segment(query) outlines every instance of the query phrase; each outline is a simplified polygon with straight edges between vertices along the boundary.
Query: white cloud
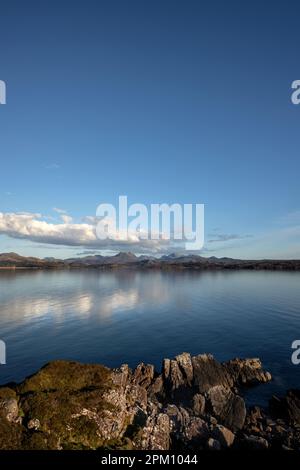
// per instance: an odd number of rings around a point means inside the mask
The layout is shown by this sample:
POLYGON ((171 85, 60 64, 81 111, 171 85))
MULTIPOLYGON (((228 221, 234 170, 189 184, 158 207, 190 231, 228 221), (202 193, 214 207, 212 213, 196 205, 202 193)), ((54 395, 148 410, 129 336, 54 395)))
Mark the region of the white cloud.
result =
POLYGON ((4 213, 0 212, 0 233, 16 239, 26 239, 35 242, 54 245, 75 246, 103 249, 142 251, 146 252, 159 253, 167 251, 172 247, 172 241, 166 240, 144 240, 137 232, 129 233, 127 240, 122 240, 118 231, 113 232, 109 239, 99 240, 96 235, 96 219, 92 218, 87 218, 85 223, 73 223, 72 218, 69 216, 60 212, 64 224, 50 222, 37 213, 4 213))
POLYGON ((64 214, 61 215, 61 220, 66 224, 71 224, 73 220, 71 216, 64 214))
POLYGON ((235 240, 241 240, 252 237, 252 235, 248 234, 225 234, 222 233, 218 234, 214 234, 210 235, 214 238, 208 240, 208 243, 214 243, 225 242, 235 240))
POLYGON ((54 207, 53 206, 53 211, 59 214, 65 214, 68 212, 65 210, 60 208, 54 207))
POLYGON ((71 224, 73 220, 73 218, 66 213, 68 212, 64 209, 59 208, 55 207, 54 206, 52 210, 58 214, 59 214, 60 218, 64 224, 71 224))

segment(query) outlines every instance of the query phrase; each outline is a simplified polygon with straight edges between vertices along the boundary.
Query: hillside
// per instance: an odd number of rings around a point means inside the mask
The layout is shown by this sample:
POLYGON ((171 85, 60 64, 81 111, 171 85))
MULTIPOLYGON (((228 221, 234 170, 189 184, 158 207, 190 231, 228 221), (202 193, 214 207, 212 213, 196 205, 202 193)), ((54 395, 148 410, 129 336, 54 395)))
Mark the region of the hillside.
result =
POLYGON ((0 269, 51 269, 94 268, 105 269, 123 267, 134 269, 155 269, 178 270, 186 269, 195 270, 236 270, 240 269, 255 270, 300 270, 300 260, 248 260, 234 259, 225 257, 221 258, 211 257, 206 258, 201 256, 193 255, 165 255, 159 258, 150 257, 144 255, 139 257, 132 253, 128 252, 125 253, 121 252, 113 256, 108 256, 98 255, 64 259, 46 258, 42 259, 35 257, 25 257, 15 253, 12 252, 0 254, 0 269))

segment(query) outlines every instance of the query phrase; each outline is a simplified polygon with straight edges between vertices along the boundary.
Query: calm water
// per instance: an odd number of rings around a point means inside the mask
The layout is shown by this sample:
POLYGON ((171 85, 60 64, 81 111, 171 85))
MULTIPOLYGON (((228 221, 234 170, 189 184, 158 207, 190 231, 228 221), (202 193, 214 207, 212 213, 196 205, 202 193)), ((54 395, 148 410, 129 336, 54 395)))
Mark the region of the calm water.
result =
POLYGON ((162 357, 170 357, 187 350, 193 354, 212 352, 218 360, 225 360, 235 357, 261 357, 266 368, 272 372, 275 380, 270 384, 256 388, 248 394, 248 401, 255 400, 262 404, 273 392, 280 393, 290 387, 300 387, 300 366, 293 366, 290 361, 292 340, 300 338, 300 273, 260 272, 174 273, 121 271, 113 272, 99 272, 91 270, 68 272, 0 272, 0 338, 7 343, 7 365, 0 367, 0 382, 19 381, 50 360, 61 358, 90 362, 99 362, 111 366, 117 366, 124 362, 134 366, 141 361, 153 363, 160 369, 162 357))

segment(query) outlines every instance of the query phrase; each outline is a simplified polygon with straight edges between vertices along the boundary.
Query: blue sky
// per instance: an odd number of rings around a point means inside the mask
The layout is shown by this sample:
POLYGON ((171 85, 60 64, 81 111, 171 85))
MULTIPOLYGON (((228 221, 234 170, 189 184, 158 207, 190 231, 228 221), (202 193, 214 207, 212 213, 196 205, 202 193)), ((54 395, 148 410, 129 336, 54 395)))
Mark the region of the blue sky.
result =
POLYGON ((0 79, 7 83, 7 104, 0 107, 0 150, 1 166, 0 213, 13 215, 23 212, 42 215, 48 237, 24 235, 24 227, 10 232, 7 223, 0 223, 0 251, 16 251, 22 254, 41 256, 72 256, 89 248, 66 243, 58 246, 50 235, 52 225, 64 224, 55 208, 60 208, 73 218, 72 223, 81 224, 85 216, 93 216, 100 202, 116 203, 118 195, 127 194, 130 203, 205 203, 206 242, 203 254, 247 258, 300 258, 300 160, 299 155, 300 107, 291 103, 291 83, 300 77, 298 46, 300 42, 299 18, 300 6, 296 2, 253 2, 151 1, 20 1, 1 1, 0 58, 0 79))

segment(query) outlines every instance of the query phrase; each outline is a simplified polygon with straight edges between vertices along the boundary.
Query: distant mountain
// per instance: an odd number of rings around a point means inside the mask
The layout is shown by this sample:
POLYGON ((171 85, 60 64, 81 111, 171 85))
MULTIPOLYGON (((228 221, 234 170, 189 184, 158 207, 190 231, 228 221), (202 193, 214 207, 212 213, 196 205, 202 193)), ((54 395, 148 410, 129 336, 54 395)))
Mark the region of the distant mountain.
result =
POLYGON ((153 256, 144 255, 140 255, 138 258, 139 261, 146 261, 157 260, 157 258, 153 256))
POLYGON ((118 263, 124 264, 128 263, 137 262, 138 260, 137 256, 130 252, 121 252, 111 257, 110 256, 110 260, 114 263, 120 264, 118 263))
POLYGON ((71 258, 64 261, 69 265, 84 265, 95 266, 100 265, 98 266, 107 265, 124 265, 137 262, 139 258, 132 253, 128 252, 121 252, 117 254, 112 256, 106 256, 98 255, 88 256, 76 258, 71 258))
POLYGON ((3 267, 14 268, 43 268, 60 267, 64 267, 64 261, 60 260, 55 260, 55 261, 47 259, 42 259, 35 257, 25 257, 13 252, 8 253, 4 253, 0 254, 0 267, 5 268, 3 267))
POLYGON ((234 259, 226 257, 221 258, 211 257, 206 258, 198 255, 188 254, 178 254, 174 253, 157 258, 150 256, 143 255, 139 257, 132 253, 128 252, 121 252, 113 256, 96 255, 73 258, 62 260, 51 257, 41 259, 34 257, 25 257, 15 253, 12 252, 0 254, 0 269, 19 269, 23 268, 34 269, 57 269, 88 268, 103 268, 125 267, 133 269, 163 269, 186 270, 190 269, 202 271, 205 270, 236 270, 240 269, 255 270, 300 270, 300 260, 246 260, 234 259))
POLYGON ((160 258, 160 260, 166 262, 179 263, 191 262, 189 263, 201 262, 202 260, 207 261, 208 259, 209 258, 205 258, 198 255, 189 254, 177 253, 172 253, 169 255, 165 255, 160 258))
POLYGON ((0 254, 0 262, 5 263, 3 262, 9 263, 13 263, 32 262, 41 262, 43 261, 38 258, 32 257, 25 257, 13 252, 8 252, 10 253, 4 253, 0 254))
POLYGON ((65 262, 67 264, 77 263, 90 265, 97 264, 101 264, 106 257, 104 257, 101 255, 88 255, 90 256, 81 257, 77 257, 66 259, 65 262))
POLYGON ((0 256, 0 260, 19 260, 24 258, 24 257, 16 253, 12 252, 7 252, 9 253, 1 253, 0 256))
POLYGON ((182 254, 178 253, 172 253, 170 254, 161 256, 160 260, 167 260, 176 259, 182 256, 182 254))

